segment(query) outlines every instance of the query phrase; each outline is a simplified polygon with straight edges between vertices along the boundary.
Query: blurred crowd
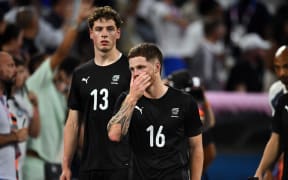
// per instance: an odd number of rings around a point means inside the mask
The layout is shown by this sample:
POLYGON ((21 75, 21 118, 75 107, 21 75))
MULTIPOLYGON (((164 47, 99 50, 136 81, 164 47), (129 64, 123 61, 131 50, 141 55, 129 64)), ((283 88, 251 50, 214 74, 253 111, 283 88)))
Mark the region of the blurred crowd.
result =
MULTIPOLYGON (((159 45, 165 55, 163 75, 164 77, 179 69, 188 69, 191 75, 200 77, 208 90, 220 90, 254 92, 266 92, 275 78, 272 65, 273 56, 277 47, 287 43, 288 37, 287 25, 288 27, 287 1, 281 0, 270 2, 262 0, 236 0, 232 1, 218 0, 143 0, 99 1, 95 0, 93 5, 98 6, 109 5, 120 12, 124 20, 122 28, 122 37, 119 43, 120 49, 125 52, 134 45, 140 42, 153 42, 159 45)), ((39 1, 31 0, 1 1, 0 25, 1 41, 0 46, 2 50, 11 53, 15 58, 22 59, 31 67, 38 63, 33 58, 37 55, 50 54, 54 52, 61 42, 65 33, 65 26, 70 23, 70 18, 75 15, 73 0, 45 0, 39 1)), ((89 38, 87 24, 83 23, 79 31, 79 35, 75 41, 70 54, 83 62, 93 57, 93 50, 89 38)))

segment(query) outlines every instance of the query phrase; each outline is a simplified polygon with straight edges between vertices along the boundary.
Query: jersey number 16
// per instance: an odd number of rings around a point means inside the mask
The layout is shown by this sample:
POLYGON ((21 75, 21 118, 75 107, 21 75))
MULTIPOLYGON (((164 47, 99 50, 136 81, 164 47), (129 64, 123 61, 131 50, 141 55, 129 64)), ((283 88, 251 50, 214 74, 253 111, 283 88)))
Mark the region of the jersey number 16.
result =
POLYGON ((157 145, 155 146, 160 148, 164 147, 165 143, 165 136, 162 132, 163 128, 163 126, 161 125, 158 130, 155 137, 155 144, 154 142, 154 127, 155 126, 151 125, 145 130, 148 132, 149 132, 150 138, 150 147, 154 147, 154 145, 157 145))

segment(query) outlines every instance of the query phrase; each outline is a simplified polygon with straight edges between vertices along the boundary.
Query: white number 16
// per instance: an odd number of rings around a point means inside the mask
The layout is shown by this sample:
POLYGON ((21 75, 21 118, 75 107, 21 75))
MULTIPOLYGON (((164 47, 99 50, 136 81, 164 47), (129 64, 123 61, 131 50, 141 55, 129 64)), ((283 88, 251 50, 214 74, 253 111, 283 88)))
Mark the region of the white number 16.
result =
MULTIPOLYGON (((155 138, 155 144, 156 146, 162 148, 160 147, 164 147, 165 143, 165 136, 162 132, 163 128, 163 126, 161 125, 158 130, 155 138)), ((150 147, 154 147, 154 127, 155 126, 151 125, 146 129, 147 133, 148 131, 150 135, 150 147)))

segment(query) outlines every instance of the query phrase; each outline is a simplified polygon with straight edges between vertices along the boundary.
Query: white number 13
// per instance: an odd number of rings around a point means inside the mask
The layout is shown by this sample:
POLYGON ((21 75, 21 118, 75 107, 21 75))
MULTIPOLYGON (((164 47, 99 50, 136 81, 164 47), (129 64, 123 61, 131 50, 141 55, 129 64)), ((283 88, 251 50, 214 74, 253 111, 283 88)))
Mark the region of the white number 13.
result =
MULTIPOLYGON (((155 138, 155 144, 156 146, 162 148, 160 147, 164 147, 165 143, 165 136, 162 132, 163 128, 163 126, 161 125, 158 130, 155 138)), ((150 125, 146 130, 148 133, 149 131, 150 137, 150 147, 154 147, 154 126, 150 125)))
POLYGON ((95 89, 89 94, 94 97, 93 108, 94 112, 95 110, 96 112, 98 105, 101 110, 105 110, 107 109, 109 104, 108 103, 108 96, 109 94, 108 89, 104 88, 100 90, 98 95, 98 91, 99 90, 95 89), (102 96, 100 97, 102 97, 102 100, 101 103, 99 98, 99 105, 98 102, 98 97, 102 96))

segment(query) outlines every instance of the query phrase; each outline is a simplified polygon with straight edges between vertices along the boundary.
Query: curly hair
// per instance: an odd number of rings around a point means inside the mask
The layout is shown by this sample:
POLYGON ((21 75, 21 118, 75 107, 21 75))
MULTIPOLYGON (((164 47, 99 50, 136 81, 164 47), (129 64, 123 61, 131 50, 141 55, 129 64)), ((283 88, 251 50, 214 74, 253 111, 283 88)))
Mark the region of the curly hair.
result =
POLYGON ((115 24, 117 28, 121 28, 120 27, 123 22, 121 18, 119 13, 109 6, 106 6, 102 7, 97 7, 94 11, 88 18, 88 25, 90 29, 92 29, 95 21, 97 21, 99 19, 104 19, 109 20, 111 19, 115 21, 115 24))

